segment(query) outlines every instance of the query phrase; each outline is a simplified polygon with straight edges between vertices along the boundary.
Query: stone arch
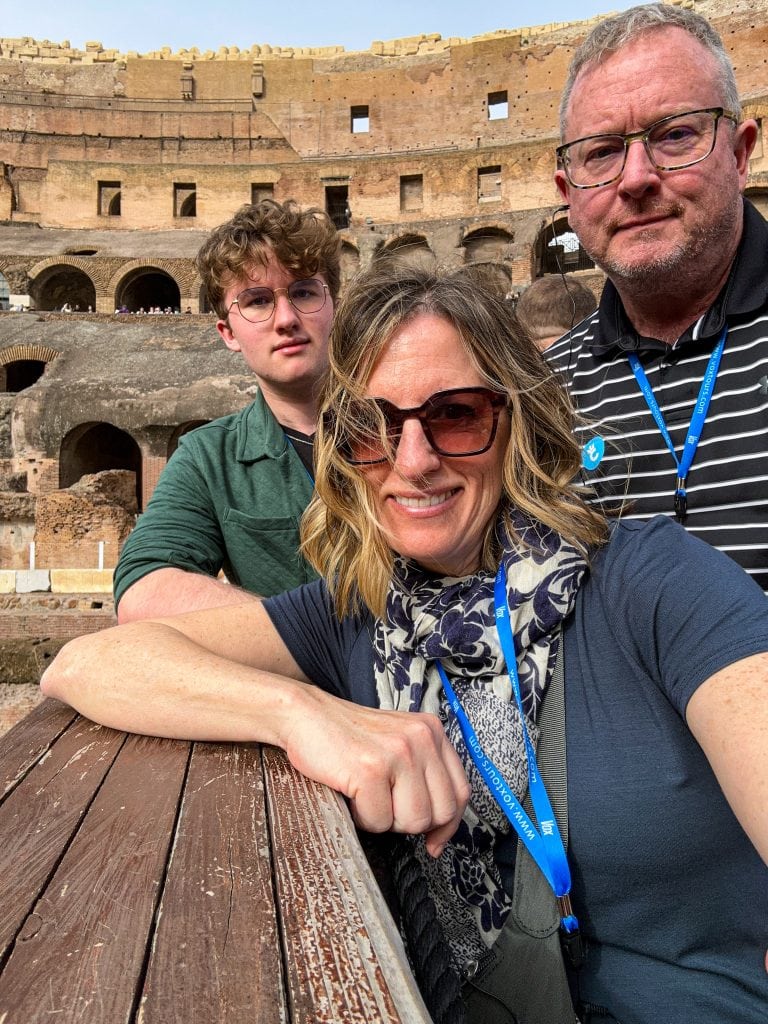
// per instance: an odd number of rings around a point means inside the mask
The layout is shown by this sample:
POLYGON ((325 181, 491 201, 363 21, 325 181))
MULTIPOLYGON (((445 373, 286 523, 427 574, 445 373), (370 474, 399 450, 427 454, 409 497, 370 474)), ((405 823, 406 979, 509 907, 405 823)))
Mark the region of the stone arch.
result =
POLYGON ((173 276, 167 270, 144 264, 135 268, 123 276, 115 292, 115 309, 126 307, 130 312, 137 312, 143 309, 148 312, 151 308, 170 309, 180 309, 181 297, 180 287, 173 276))
POLYGON ((17 393, 31 386, 41 377, 48 363, 57 357, 59 352, 55 349, 37 344, 25 345, 19 344, 0 350, 0 392, 17 393))
POLYGON ((360 253, 358 248, 351 242, 347 240, 343 240, 341 244, 340 261, 341 275, 341 290, 343 290, 347 283, 359 272, 360 266, 360 253))
POLYGON ((403 263, 432 270, 436 267, 436 257, 424 235, 413 233, 405 233, 396 236, 383 243, 376 251, 374 259, 391 258, 403 263))
POLYGON ((187 433, 211 421, 203 419, 196 419, 181 424, 176 427, 172 433, 168 441, 167 454, 167 458, 171 457, 178 447, 181 437, 187 433))
POLYGON ((83 266, 84 261, 75 257, 62 257, 46 260, 36 266, 30 273, 29 292, 32 306, 40 310, 56 310, 67 304, 73 309, 78 308, 82 311, 87 311, 88 307, 95 308, 96 300, 96 286, 89 271, 83 266))
POLYGON ((577 236, 572 230, 565 216, 549 220, 540 231, 534 247, 534 277, 550 274, 569 273, 576 271, 594 269, 595 265, 580 243, 577 236))
POLYGON ((140 512, 142 508, 142 462, 141 451, 138 444, 131 435, 107 422, 95 422, 91 421, 79 425, 70 430, 61 441, 59 456, 59 487, 66 488, 77 482, 82 476, 113 469, 124 469, 135 473, 137 506, 140 512))
POLYGON ((176 277, 164 261, 133 260, 123 265, 111 279, 108 286, 108 293, 114 296, 114 309, 125 306, 132 312, 158 306, 162 309, 168 306, 172 308, 181 308, 181 287, 176 277))
POLYGON ((510 231, 504 228, 495 226, 487 226, 466 232, 462 242, 465 250, 465 259, 466 263, 499 261, 509 254, 510 247, 514 241, 514 236, 510 231))

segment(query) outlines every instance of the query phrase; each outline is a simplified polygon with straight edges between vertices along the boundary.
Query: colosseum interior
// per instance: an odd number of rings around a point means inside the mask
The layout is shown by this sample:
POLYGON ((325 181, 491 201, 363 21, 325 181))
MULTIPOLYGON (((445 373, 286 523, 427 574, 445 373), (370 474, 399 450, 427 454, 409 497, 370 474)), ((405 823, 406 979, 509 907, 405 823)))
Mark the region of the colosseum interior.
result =
MULTIPOLYGON (((428 35, 371 44, 365 52, 252 46, 250 50, 120 53, 91 41, 84 49, 29 39, 0 39, 0 355, 0 581, 6 594, 18 588, 18 576, 34 571, 109 570, 181 432, 244 405, 254 388, 241 363, 220 345, 192 261, 205 233, 244 203, 268 196, 327 208, 341 235, 345 279, 386 251, 451 267, 470 262, 494 263, 510 294, 556 267, 555 253, 598 292, 601 280, 559 214, 552 178, 559 95, 571 54, 592 23, 575 22, 496 32, 464 40, 428 35), (153 306, 171 313, 142 316, 153 306)), ((718 27, 733 60, 746 114, 759 120, 762 132, 750 168, 749 195, 768 214, 768 154, 764 154, 763 117, 768 111, 768 17, 748 0, 670 0, 696 8, 718 27)))

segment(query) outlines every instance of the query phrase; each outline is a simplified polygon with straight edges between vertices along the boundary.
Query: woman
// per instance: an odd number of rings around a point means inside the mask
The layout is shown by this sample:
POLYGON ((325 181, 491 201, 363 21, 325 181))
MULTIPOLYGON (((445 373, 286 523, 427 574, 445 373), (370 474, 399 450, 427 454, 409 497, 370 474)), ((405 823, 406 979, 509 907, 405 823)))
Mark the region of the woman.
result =
MULTIPOLYGON (((768 606, 762 593, 736 565, 665 519, 608 526, 570 484, 579 462, 567 399, 502 302, 478 294, 468 276, 438 277, 382 267, 353 284, 337 314, 317 457, 317 494, 305 521, 306 552, 326 580, 253 604, 128 626, 72 641, 45 674, 43 689, 105 725, 159 735, 214 740, 257 740, 280 745, 298 769, 346 794, 362 829, 406 833, 444 935, 472 1021, 515 1021, 518 997, 496 989, 489 1003, 482 994, 488 959, 503 947, 513 922, 508 895, 523 864, 510 819, 530 825, 519 805, 528 788, 538 721, 563 637, 568 774, 568 864, 557 848, 557 829, 539 794, 537 839, 527 838, 558 896, 564 936, 574 937, 577 918, 587 945, 585 963, 568 969, 582 1016, 625 1024, 763 1022, 768 990, 763 964, 768 916, 768 606), (569 862, 573 877, 572 910, 567 901, 569 862)), ((558 985, 549 971, 544 979, 523 972, 522 986, 547 992, 558 985)), ((521 974, 513 953, 502 966, 501 981, 521 974)))

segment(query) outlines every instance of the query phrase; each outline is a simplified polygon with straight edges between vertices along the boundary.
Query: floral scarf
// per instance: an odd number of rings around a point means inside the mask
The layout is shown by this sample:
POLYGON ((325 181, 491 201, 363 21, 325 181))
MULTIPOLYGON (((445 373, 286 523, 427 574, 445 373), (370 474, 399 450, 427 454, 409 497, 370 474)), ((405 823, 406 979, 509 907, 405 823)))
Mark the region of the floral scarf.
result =
MULTIPOLYGON (((440 660, 487 754, 492 758, 520 802, 528 791, 527 762, 520 719, 495 628, 493 574, 483 572, 464 578, 436 578, 414 563, 397 558, 384 619, 377 622, 374 638, 374 671, 380 708, 439 714, 468 775, 473 794, 457 831, 437 861, 427 853, 423 836, 411 837, 457 967, 480 956, 495 942, 511 906, 493 859, 497 836, 509 832, 510 824, 482 779, 469 754, 455 718, 449 712, 435 662, 440 660)), ((562 621, 571 611, 587 565, 579 552, 555 532, 518 514, 512 524, 522 544, 507 544, 502 556, 506 567, 510 618, 518 659, 518 670, 526 724, 534 746, 538 740, 537 715, 554 667, 562 621)))

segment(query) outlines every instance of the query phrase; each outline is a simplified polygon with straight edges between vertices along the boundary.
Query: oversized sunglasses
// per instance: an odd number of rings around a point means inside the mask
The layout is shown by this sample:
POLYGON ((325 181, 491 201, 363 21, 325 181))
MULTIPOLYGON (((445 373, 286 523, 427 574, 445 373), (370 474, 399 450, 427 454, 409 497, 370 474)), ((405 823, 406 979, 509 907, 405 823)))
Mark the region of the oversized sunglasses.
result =
POLYGON ((500 410, 508 404, 506 396, 482 387, 448 389, 435 393, 418 407, 402 409, 381 398, 352 401, 348 414, 350 427, 340 450, 346 461, 352 465, 371 465, 393 459, 406 420, 415 418, 419 420, 428 443, 437 454, 447 457, 464 457, 482 454, 490 448, 495 438, 500 410))

